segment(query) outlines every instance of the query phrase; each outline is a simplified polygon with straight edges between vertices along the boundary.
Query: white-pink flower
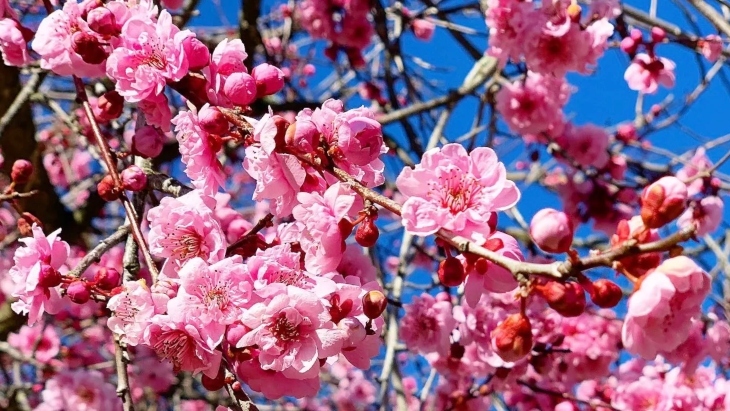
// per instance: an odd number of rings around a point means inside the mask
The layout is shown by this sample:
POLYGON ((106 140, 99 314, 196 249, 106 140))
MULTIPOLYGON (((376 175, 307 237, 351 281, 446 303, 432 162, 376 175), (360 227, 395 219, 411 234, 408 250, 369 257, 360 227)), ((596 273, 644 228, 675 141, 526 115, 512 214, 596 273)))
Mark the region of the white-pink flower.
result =
POLYGON ((42 403, 34 410, 43 411, 72 410, 97 411, 122 411, 122 401, 117 395, 114 386, 105 381, 104 375, 100 371, 79 369, 77 370, 64 370, 47 381, 42 394, 42 403))
POLYGON ((409 350, 422 353, 438 352, 443 354, 448 353, 451 332, 456 327, 456 322, 453 316, 451 303, 447 301, 438 301, 432 296, 428 294, 424 294, 414 298, 410 304, 405 305, 405 314, 400 323, 400 337, 406 345, 409 350))
POLYGON ((146 285, 142 279, 138 281, 128 282, 123 285, 123 291, 111 297, 107 304, 107 308, 113 313, 107 322, 108 328, 116 334, 120 335, 122 342, 132 346, 138 345, 142 340, 146 329, 149 325, 153 316, 164 313, 169 299, 167 295, 159 293, 153 293, 146 285))
POLYGON ((182 31, 173 24, 171 15, 164 9, 155 24, 143 18, 135 17, 128 20, 123 26, 121 35, 122 43, 114 49, 107 61, 106 72, 109 77, 116 81, 116 89, 128 102, 137 102, 149 97, 162 94, 167 81, 179 81, 188 73, 188 62, 183 46, 183 41, 188 37, 195 35, 187 29, 182 31))
POLYGON ((217 344, 200 330, 194 322, 176 322, 166 315, 158 315, 153 318, 152 324, 145 331, 145 343, 153 349, 159 357, 172 363, 176 372, 181 371, 186 371, 194 373, 203 372, 206 376, 214 378, 218 373, 222 357, 221 352, 215 349, 217 344))
POLYGON ((8 18, 0 18, 0 49, 2 53, 4 63, 9 66, 24 66, 31 62, 31 59, 28 52, 26 35, 31 34, 28 30, 24 28, 15 20, 8 18))
POLYGON ((399 190, 407 198, 402 209, 403 224, 408 232, 422 236, 430 235, 441 229, 447 229, 457 234, 475 239, 488 237, 493 232, 488 222, 492 213, 508 209, 516 204, 520 197, 520 192, 512 181, 507 180, 505 167, 497 158, 496 153, 490 148, 477 148, 469 154, 463 146, 454 143, 426 151, 420 164, 416 165, 415 169, 405 168, 397 178, 396 183, 399 190))
POLYGON ((635 56, 633 61, 624 73, 624 78, 627 82, 630 89, 642 92, 648 94, 652 94, 656 92, 660 84, 668 88, 672 88, 675 83, 675 76, 674 71, 676 64, 667 58, 659 57, 652 58, 645 53, 640 53, 635 56))

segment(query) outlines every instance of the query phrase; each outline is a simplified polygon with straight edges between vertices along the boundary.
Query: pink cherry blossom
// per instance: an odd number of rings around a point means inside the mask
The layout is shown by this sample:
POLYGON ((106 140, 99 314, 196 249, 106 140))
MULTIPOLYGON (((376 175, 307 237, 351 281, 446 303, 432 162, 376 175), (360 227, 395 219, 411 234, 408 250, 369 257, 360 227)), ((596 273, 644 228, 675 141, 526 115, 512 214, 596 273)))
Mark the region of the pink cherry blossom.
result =
POLYGON ((305 267, 312 272, 327 272, 334 271, 340 262, 345 248, 344 240, 350 233, 342 233, 339 223, 343 219, 352 214, 356 198, 355 194, 347 185, 336 183, 327 189, 323 195, 316 193, 299 193, 297 197, 300 204, 295 207, 292 213, 295 218, 304 225, 302 241, 302 247, 305 252, 305 267))
POLYGON ((450 335, 456 324, 452 312, 452 305, 447 301, 437 301, 432 295, 425 294, 413 298, 410 304, 405 305, 405 314, 400 323, 400 337, 406 345, 409 350, 422 353, 435 352, 444 354, 448 352, 450 344, 450 335))
POLYGON ((307 378, 299 378, 289 377, 282 373, 268 369, 264 369, 257 356, 253 360, 238 362, 235 367, 235 374, 252 389, 262 394, 269 399, 277 399, 285 396, 289 396, 298 398, 315 396, 320 388, 320 378, 318 374, 307 378))
POLYGON ((714 320, 713 324, 709 326, 706 332, 706 337, 708 341, 707 345, 710 357, 719 364, 726 364, 730 358, 730 324, 724 319, 718 318, 717 315, 711 313, 709 316, 714 320))
POLYGON ((215 345, 221 342, 225 326, 235 322, 251 299, 253 286, 252 281, 246 272, 240 256, 234 256, 216 262, 210 265, 200 258, 195 257, 187 261, 178 271, 180 287, 177 296, 168 301, 167 307, 171 320, 183 323, 197 321, 205 330, 205 334, 215 341, 215 345))
POLYGON ((27 49, 27 40, 24 34, 24 28, 19 23, 12 19, 8 18, 0 18, 0 47, 5 65, 12 66, 23 66, 32 62, 27 49))
POLYGON ((497 109, 512 130, 521 134, 538 134, 544 132, 554 135, 559 135, 562 131, 565 124, 565 119, 562 110, 568 100, 571 93, 571 88, 563 78, 544 75, 533 72, 528 72, 526 78, 503 87, 496 96, 497 109))
POLYGON ((24 245, 15 251, 13 267, 9 271, 9 275, 14 284, 13 296, 19 299, 12 304, 12 309, 17 313, 28 314, 28 324, 32 325, 38 321, 44 312, 55 314, 61 307, 61 299, 57 287, 45 287, 40 284, 42 271, 49 269, 57 271, 63 267, 69 256, 70 249, 69 244, 59 238, 60 229, 46 236, 41 228, 34 224, 32 228, 33 236, 19 239, 24 245))
POLYGON ((222 229, 213 212, 216 205, 215 199, 198 190, 194 190, 189 193, 177 198, 167 197, 163 198, 158 206, 151 209, 148 213, 148 219, 150 223, 149 241, 151 253, 155 256, 172 259, 174 263, 169 269, 162 269, 164 274, 174 276, 175 266, 195 257, 199 257, 211 263, 221 260, 225 255, 227 243, 222 229))
POLYGON ((16 333, 12 333, 8 336, 7 341, 10 345, 20 351, 24 356, 31 357, 42 363, 48 363, 58 355, 61 344, 60 340, 55 328, 51 325, 29 327, 31 326, 24 326, 16 333))
POLYGON ((562 134, 554 140, 562 147, 569 161, 574 161, 583 166, 592 166, 600 169, 607 165, 610 157, 608 152, 609 140, 608 134, 603 128, 590 124, 580 126, 576 126, 570 123, 565 128, 562 134))
POLYGON ((535 242, 538 247, 547 252, 559 253, 568 251, 572 245, 574 228, 572 223, 565 213, 549 208, 544 208, 537 212, 531 221, 529 230, 530 236, 535 242))
POLYGON ((707 156, 706 151, 704 147, 699 147, 694 153, 692 157, 676 172, 676 177, 687 184, 688 196, 692 197, 702 192, 705 188, 704 178, 698 178, 698 174, 710 171, 713 166, 713 164, 707 156))
POLYGON ((431 149, 424 154, 422 162, 413 169, 406 168, 401 172, 396 181, 398 188, 406 198, 402 211, 403 224, 408 232, 423 236, 430 235, 441 229, 446 229, 463 236, 474 238, 483 238, 491 234, 492 229, 488 223, 491 213, 507 209, 515 205, 521 196, 515 184, 507 179, 504 165, 498 160, 494 151, 489 148, 476 148, 470 155, 460 144, 448 144, 443 147, 431 149))
POLYGON ((214 341, 198 329, 195 324, 189 322, 183 323, 173 321, 168 315, 156 315, 145 331, 144 342, 155 351, 159 357, 172 363, 176 372, 181 371, 196 373, 201 372, 212 379, 218 372, 222 357, 220 351, 216 351, 214 341))
POLYGON ((721 37, 716 34, 711 34, 702 39, 698 43, 701 53, 709 62, 715 62, 719 57, 723 50, 723 42, 721 37))
POLYGON ((146 123, 151 126, 159 127, 163 132, 169 132, 172 118, 172 114, 167 97, 163 94, 151 95, 137 103, 138 108, 144 113, 146 123))
POLYGON ((652 58, 645 53, 640 53, 635 56, 633 61, 625 71, 624 78, 627 82, 630 89, 649 94, 654 94, 657 90, 660 84, 668 88, 672 88, 675 83, 675 75, 674 73, 675 63, 667 58, 652 58))
POLYGON ((647 359, 653 359, 658 353, 673 351, 688 338, 692 322, 700 313, 700 306, 710 289, 710 276, 688 257, 678 256, 667 260, 644 278, 639 289, 629 299, 627 312, 622 332, 623 344, 628 351, 647 359))
POLYGON ((724 206, 723 200, 718 196, 708 196, 695 203, 680 216, 677 221, 677 226, 681 228, 686 228, 692 225, 696 225, 696 235, 699 236, 710 234, 717 230, 723 218, 724 206))
MULTIPOLYGON (((240 39, 232 39, 234 40, 223 39, 216 47, 211 56, 210 65, 204 69, 204 73, 209 82, 207 96, 211 103, 220 106, 229 107, 233 105, 224 88, 230 76, 237 73, 247 73, 247 69, 243 63, 247 56, 244 45, 240 39)), ((255 81, 247 92, 256 95, 255 81)))
POLYGON ((341 348, 342 341, 323 305, 312 293, 290 286, 285 293, 277 295, 265 303, 257 303, 243 313, 241 321, 250 330, 235 345, 240 348, 257 345, 261 351, 258 357, 262 369, 282 372, 287 378, 305 379, 317 376, 320 368, 319 358, 326 358, 337 354, 341 348))
POLYGON ((116 81, 116 89, 128 102, 138 102, 146 98, 162 94, 167 81, 180 81, 188 72, 188 63, 183 46, 183 41, 188 37, 195 35, 188 30, 179 30, 172 22, 172 18, 168 11, 163 10, 157 22, 153 24, 143 18, 132 18, 127 21, 122 28, 121 36, 122 42, 112 53, 107 60, 106 72, 109 77, 116 81))
POLYGON ((185 165, 185 173, 192 181, 194 186, 209 195, 215 194, 219 187, 223 187, 225 180, 225 175, 222 165, 216 156, 222 145, 201 128, 198 117, 197 112, 182 110, 171 120, 175 127, 176 138, 178 142, 182 161, 185 165))
POLYGON ((48 380, 42 393, 42 403, 34 409, 41 411, 72 410, 99 411, 122 411, 122 401, 117 395, 114 386, 105 381, 104 375, 100 372, 95 370, 80 370, 65 370, 48 380))
POLYGON ((164 313, 169 297, 163 293, 151 292, 143 280, 127 282, 123 285, 123 291, 111 297, 106 307, 113 313, 107 322, 107 326, 116 334, 121 335, 121 341, 131 346, 135 346, 142 342, 146 329, 151 323, 153 316, 164 313))
POLYGON ((69 0, 64 3, 62 10, 56 10, 41 21, 32 44, 32 49, 41 56, 40 63, 43 69, 50 70, 59 75, 64 76, 76 75, 82 77, 101 77, 104 73, 104 64, 88 64, 73 49, 73 33, 81 33, 95 39, 99 36, 89 28, 87 23, 82 19, 83 10, 76 0, 69 0))
MULTIPOLYGON (((479 267, 473 267, 468 273, 465 286, 464 298, 470 306, 476 307, 482 295, 488 292, 501 293, 512 291, 516 288, 517 283, 512 273, 508 270, 491 262, 486 261, 486 271, 484 271, 479 267)), ((487 240, 489 248, 501 255, 519 261, 524 261, 524 257, 517 241, 514 237, 499 231, 495 231, 487 240)))

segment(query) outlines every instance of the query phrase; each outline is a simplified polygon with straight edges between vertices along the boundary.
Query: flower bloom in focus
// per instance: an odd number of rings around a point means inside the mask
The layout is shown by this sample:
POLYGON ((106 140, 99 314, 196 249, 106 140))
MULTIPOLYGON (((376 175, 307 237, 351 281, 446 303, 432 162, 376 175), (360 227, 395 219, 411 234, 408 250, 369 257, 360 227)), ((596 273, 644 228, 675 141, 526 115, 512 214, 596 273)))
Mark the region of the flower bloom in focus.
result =
POLYGON ((421 163, 416 165, 415 169, 405 168, 397 178, 396 183, 399 190, 407 198, 402 209, 403 224, 408 232, 422 236, 430 235, 443 228, 460 235, 474 239, 486 237, 493 231, 488 223, 491 213, 507 209, 515 205, 520 197, 520 192, 512 181, 507 180, 505 167, 497 158, 496 154, 491 148, 477 148, 469 154, 464 147, 458 144, 448 144, 440 148, 434 148, 425 153, 421 163))
POLYGON ((630 89, 648 94, 652 94, 656 92, 660 84, 668 88, 672 88, 675 83, 675 76, 674 69, 676 65, 673 61, 665 58, 652 58, 642 52, 635 56, 634 60, 625 71, 624 78, 627 82, 630 89))
POLYGON ((654 359, 658 353, 673 351, 688 338, 693 319, 700 315, 702 302, 709 292, 711 279, 708 274, 689 258, 684 256, 677 256, 665 261, 643 279, 639 289, 629 298, 627 311, 622 332, 623 344, 628 351, 649 360, 654 359))

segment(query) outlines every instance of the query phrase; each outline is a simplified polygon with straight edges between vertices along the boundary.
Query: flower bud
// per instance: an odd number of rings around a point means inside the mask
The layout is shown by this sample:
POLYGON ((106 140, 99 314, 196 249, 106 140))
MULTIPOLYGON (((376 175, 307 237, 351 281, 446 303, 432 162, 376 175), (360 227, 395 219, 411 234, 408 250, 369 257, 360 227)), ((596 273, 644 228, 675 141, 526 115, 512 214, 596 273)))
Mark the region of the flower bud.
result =
POLYGON ((97 190, 101 198, 106 201, 110 202, 115 201, 121 197, 122 190, 114 184, 114 181, 111 175, 105 175, 102 179, 97 185, 97 190))
POLYGON ((555 281, 548 281, 546 284, 536 286, 536 290, 545 300, 551 308, 560 314, 565 317, 576 317, 583 313, 586 306, 586 301, 584 289, 578 282, 571 282, 563 283, 555 281))
POLYGON ((371 247, 375 245, 379 237, 379 231, 377 227, 374 222, 374 218, 370 216, 366 216, 363 220, 359 225, 357 231, 356 229, 355 238, 356 242, 363 247, 371 247))
POLYGON ((225 372, 223 367, 220 367, 218 372, 215 377, 212 378, 207 376, 206 374, 203 374, 201 378, 201 382, 204 388, 209 391, 214 392, 219 390, 224 387, 225 383, 225 372))
POLYGON ((636 130, 635 126, 629 123, 625 123, 618 126, 616 132, 616 138, 621 141, 625 143, 629 143, 637 139, 636 130))
POLYGON ((367 317, 372 320, 376 319, 382 315, 385 310, 387 306, 387 300, 385 296, 381 291, 377 290, 371 290, 365 294, 362 298, 363 307, 363 311, 366 316, 367 317))
POLYGON ((62 277, 60 273, 50 265, 41 262, 41 265, 38 280, 38 285, 49 288, 51 287, 55 287, 61 284, 62 277))
POLYGON ((284 74, 280 69, 267 63, 264 63, 253 68, 251 74, 255 80, 258 96, 262 96, 271 95, 276 93, 283 89, 284 85, 284 74))
POLYGON ((676 177, 668 176, 660 179, 644 189, 641 198, 641 217, 644 223, 647 228, 659 228, 665 225, 679 216, 686 208, 688 196, 687 185, 676 177))
POLYGON ((664 41, 666 38, 666 33, 662 28, 658 27, 652 27, 651 32, 651 34, 652 42, 656 43, 660 43, 664 41))
POLYGON ((139 191, 145 188, 147 184, 147 177, 144 171, 139 167, 135 165, 131 165, 126 169, 122 171, 121 176, 123 188, 130 191, 139 191))
POLYGON ((538 247, 544 251, 551 253, 563 253, 568 251, 571 247, 573 239, 574 231, 573 225, 570 219, 565 213, 549 208, 544 208, 537 213, 533 218, 530 225, 530 236, 538 247))
POLYGON ((432 21, 425 19, 414 19, 411 24, 414 34, 418 39, 426 42, 431 40, 433 36, 435 29, 435 25, 432 21))
POLYGON ((207 46, 195 37, 188 37, 183 42, 183 48, 186 56, 189 62, 189 69, 192 71, 198 71, 209 65, 210 61, 210 52, 207 46))
POLYGON ((491 334, 491 340, 492 346, 496 353, 506 362, 514 362, 524 357, 530 353, 532 349, 533 341, 531 325, 528 318, 522 314, 519 313, 515 314, 511 314, 494 329, 491 334))
POLYGON ((75 53, 81 57, 83 61, 89 64, 100 64, 106 60, 109 55, 109 51, 105 50, 98 38, 88 33, 82 31, 78 31, 72 34, 72 47, 75 53))
POLYGON ((117 118, 122 114, 124 106, 124 99, 115 89, 104 94, 98 98, 97 103, 98 111, 97 109, 96 116, 102 121, 109 121, 117 118))
POLYGON ((70 284, 67 289, 67 295, 71 301, 77 304, 84 304, 90 300, 91 294, 86 282, 79 280, 80 281, 75 281, 70 284))
POLYGON ((120 28, 117 24, 115 16, 112 11, 105 7, 97 7, 97 8, 90 10, 86 19, 90 29, 104 36, 115 36, 119 34, 120 28))
POLYGON ((642 43, 643 41, 643 33, 638 29, 635 28, 630 31, 630 38, 634 40, 634 41, 638 43, 642 43))
POLYGON ((229 122, 225 115, 216 107, 203 107, 199 112, 198 116, 200 125, 203 130, 211 134, 222 135, 226 134, 229 130, 229 122))
POLYGON ((621 300, 623 296, 623 293, 620 287, 612 281, 605 279, 600 279, 592 283, 592 287, 588 288, 591 299, 596 305, 602 308, 611 308, 616 306, 621 300))
POLYGON ((28 182, 34 170, 32 163, 30 161, 22 159, 14 161, 11 171, 11 178, 14 183, 19 184, 24 184, 28 182))
POLYGON ((621 40, 620 45, 621 50, 628 54, 632 54, 636 53, 638 46, 637 42, 633 39, 630 37, 626 37, 621 40))
POLYGON ((126 140, 131 149, 133 154, 148 158, 153 158, 159 155, 162 151, 164 144, 165 138, 161 131, 155 127, 151 126, 144 126, 135 131, 135 132, 130 139, 126 140))
POLYGON ((121 275, 116 269, 112 268, 102 267, 96 273, 94 280, 99 288, 105 290, 109 291, 120 285, 121 279, 121 275))
POLYGON ((448 257, 439 263, 438 271, 437 271, 440 282, 445 286, 451 287, 454 286, 458 286, 464 281, 466 274, 464 267, 461 261, 454 257, 448 257))
POLYGON ((234 105, 245 106, 253 102, 256 98, 256 83, 253 77, 246 73, 238 72, 230 75, 225 81, 223 89, 225 94, 234 105))

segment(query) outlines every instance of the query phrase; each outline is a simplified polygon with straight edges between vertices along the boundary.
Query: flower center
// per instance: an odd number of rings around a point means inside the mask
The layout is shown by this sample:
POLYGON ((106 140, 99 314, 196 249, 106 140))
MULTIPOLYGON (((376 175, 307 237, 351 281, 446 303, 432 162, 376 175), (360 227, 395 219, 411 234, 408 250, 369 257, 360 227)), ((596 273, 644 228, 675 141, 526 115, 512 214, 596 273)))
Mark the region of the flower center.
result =
POLYGON ((203 300, 204 304, 209 305, 215 305, 221 310, 227 307, 229 302, 229 297, 227 289, 228 284, 226 282, 222 284, 217 282, 214 287, 210 288, 204 293, 203 300))
POLYGON ((76 393, 77 395, 84 403, 89 404, 93 402, 95 398, 95 396, 94 392, 86 387, 82 386, 77 389, 76 393))
POLYGON ((168 238, 169 244, 172 248, 173 257, 179 260, 183 261, 200 256, 204 256, 201 246, 203 242, 201 235, 188 227, 183 229, 179 229, 172 233, 168 238))
POLYGON ((288 342, 298 340, 300 336, 300 333, 297 326, 293 324, 287 319, 286 315, 282 313, 271 323, 269 327, 269 331, 279 340, 283 342, 288 342))
POLYGON ((451 169, 446 173, 439 177, 438 181, 429 182, 431 197, 440 202, 441 207, 449 209, 452 214, 456 214, 465 210, 473 206, 483 187, 471 176, 463 173, 457 169, 451 169))
POLYGON ((167 360, 171 362, 175 369, 179 369, 192 344, 190 340, 190 336, 183 332, 178 330, 173 330, 164 333, 153 345, 155 351, 163 360, 167 360))

